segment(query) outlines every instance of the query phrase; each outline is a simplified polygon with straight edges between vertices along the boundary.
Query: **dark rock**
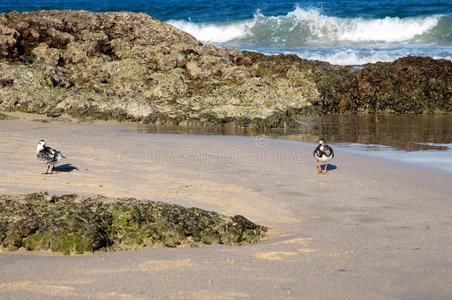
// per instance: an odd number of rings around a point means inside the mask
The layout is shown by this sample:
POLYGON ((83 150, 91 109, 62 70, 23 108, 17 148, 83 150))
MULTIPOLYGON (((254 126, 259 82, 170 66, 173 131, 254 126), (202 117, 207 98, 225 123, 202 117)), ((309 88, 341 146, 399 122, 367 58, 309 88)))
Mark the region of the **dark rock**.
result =
POLYGON ((356 72, 357 86, 354 87, 353 92, 356 98, 356 103, 361 107, 371 112, 388 111, 398 113, 430 113, 440 111, 452 112, 452 62, 448 60, 437 60, 427 57, 410 57, 412 56, 399 59, 392 63, 379 63, 367 66, 361 70, 356 72))
POLYGON ((0 86, 3 87, 9 87, 13 85, 14 83, 14 79, 12 78, 0 78, 0 86))

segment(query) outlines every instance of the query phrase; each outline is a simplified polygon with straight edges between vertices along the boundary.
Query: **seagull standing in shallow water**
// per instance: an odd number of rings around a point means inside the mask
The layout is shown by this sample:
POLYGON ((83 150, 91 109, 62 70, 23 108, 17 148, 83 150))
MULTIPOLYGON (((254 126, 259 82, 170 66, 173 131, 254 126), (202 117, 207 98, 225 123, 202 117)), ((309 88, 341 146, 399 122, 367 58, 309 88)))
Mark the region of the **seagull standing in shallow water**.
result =
POLYGON ((318 142, 319 145, 316 148, 313 153, 313 155, 316 159, 318 163, 318 168, 319 174, 326 175, 327 167, 329 161, 331 161, 334 156, 334 152, 332 148, 326 144, 326 140, 324 138, 320 138, 318 142), (324 170, 322 170, 321 165, 321 163, 326 163, 324 170))
POLYGON ((37 158, 39 161, 48 165, 48 167, 45 174, 48 174, 48 171, 50 167, 50 165, 52 165, 51 174, 53 173, 54 165, 59 162, 62 158, 66 158, 61 152, 54 149, 50 147, 46 146, 46 141, 42 140, 38 143, 37 148, 37 158))

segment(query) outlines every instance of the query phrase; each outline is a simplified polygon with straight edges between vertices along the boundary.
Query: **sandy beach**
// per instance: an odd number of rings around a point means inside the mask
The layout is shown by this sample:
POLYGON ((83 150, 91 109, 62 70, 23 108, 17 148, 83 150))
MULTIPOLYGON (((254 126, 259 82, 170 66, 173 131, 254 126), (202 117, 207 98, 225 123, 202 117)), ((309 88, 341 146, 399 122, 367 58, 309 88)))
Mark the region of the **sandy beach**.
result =
POLYGON ((452 228, 451 175, 408 165, 337 151, 327 176, 318 176, 312 150, 317 145, 269 139, 264 136, 248 137, 142 134, 129 131, 130 124, 109 123, 81 124, 66 122, 49 123, 34 121, 38 116, 20 115, 20 120, 0 121, 0 193, 21 193, 39 191, 59 193, 99 194, 109 196, 156 200, 215 211, 227 215, 241 214, 255 223, 270 227, 269 238, 257 244, 237 247, 219 245, 196 248, 148 248, 143 250, 122 252, 102 252, 85 255, 66 256, 44 252, 27 252, 23 250, 0 253, 0 299, 261 299, 452 299, 450 279, 452 272, 452 228), (42 175, 47 167, 36 160, 36 145, 41 138, 67 156, 52 175, 42 175))

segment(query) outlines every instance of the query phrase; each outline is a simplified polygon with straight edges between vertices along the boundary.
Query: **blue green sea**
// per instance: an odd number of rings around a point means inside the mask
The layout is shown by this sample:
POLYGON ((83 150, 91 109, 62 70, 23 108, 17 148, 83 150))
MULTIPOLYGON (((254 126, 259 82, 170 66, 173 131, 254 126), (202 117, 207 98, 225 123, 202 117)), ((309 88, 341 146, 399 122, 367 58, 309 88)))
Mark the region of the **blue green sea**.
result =
POLYGON ((380 61, 391 61, 407 55, 428 56, 439 58, 452 59, 452 0, 404 0, 400 1, 378 0, 333 0, 311 1, 275 0, 271 1, 253 0, 242 1, 236 0, 169 0, 165 1, 147 0, 124 1, 120 0, 91 1, 86 0, 0 0, 0 12, 45 10, 58 9, 86 10, 95 12, 124 11, 143 12, 192 34, 201 42, 261 52, 267 54, 292 53, 304 58, 325 61, 341 65, 358 65, 380 61))

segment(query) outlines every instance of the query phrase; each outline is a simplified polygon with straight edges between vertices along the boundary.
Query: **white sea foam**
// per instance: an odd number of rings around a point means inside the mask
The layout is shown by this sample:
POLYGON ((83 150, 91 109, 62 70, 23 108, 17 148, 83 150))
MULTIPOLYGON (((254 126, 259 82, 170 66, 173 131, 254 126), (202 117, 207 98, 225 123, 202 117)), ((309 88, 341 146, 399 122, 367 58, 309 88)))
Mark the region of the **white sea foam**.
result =
POLYGON ((320 54, 313 52, 309 53, 299 54, 300 57, 305 58, 311 60, 317 60, 326 61, 332 64, 339 65, 361 65, 369 63, 384 62, 391 62, 402 56, 393 55, 384 52, 364 55, 358 53, 352 50, 348 50, 346 51, 340 51, 335 53, 325 54, 320 54))
MULTIPOLYGON (((419 36, 428 32, 438 25, 438 22, 442 16, 433 16, 406 18, 392 18, 388 17, 381 19, 345 18, 329 17, 321 14, 319 10, 313 9, 306 10, 297 8, 286 16, 289 18, 293 18, 295 23, 304 23, 309 28, 311 39, 325 39, 333 42, 338 41, 361 42, 399 42, 412 40, 419 36)), ((286 17, 277 17, 281 19, 286 17)))
POLYGON ((291 44, 286 46, 303 46, 310 43, 331 44, 382 42, 388 43, 395 42, 415 41, 421 36, 427 34, 437 27, 442 15, 412 17, 408 18, 388 17, 380 19, 348 18, 340 18, 323 15, 319 9, 305 9, 298 7, 285 15, 267 17, 258 12, 255 15, 254 19, 243 21, 216 23, 195 23, 177 20, 167 22, 189 33, 202 42, 217 43, 226 43, 230 41, 241 39, 247 43, 253 41, 259 44, 280 45, 285 42, 291 44))
POLYGON ((225 43, 235 39, 245 38, 246 36, 250 34, 250 29, 255 25, 255 20, 250 20, 241 22, 233 23, 203 23, 199 24, 185 21, 181 20, 171 20, 167 22, 167 23, 176 27, 192 35, 197 39, 202 42, 209 43, 225 43))

